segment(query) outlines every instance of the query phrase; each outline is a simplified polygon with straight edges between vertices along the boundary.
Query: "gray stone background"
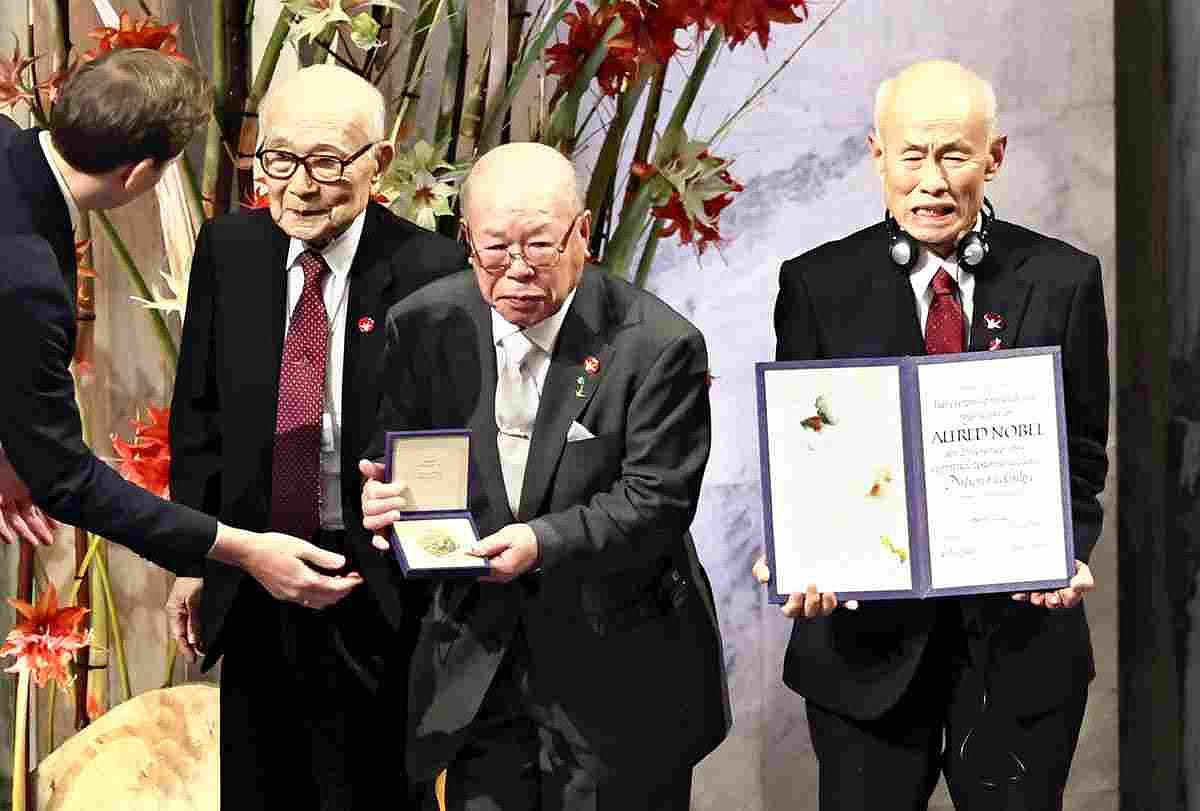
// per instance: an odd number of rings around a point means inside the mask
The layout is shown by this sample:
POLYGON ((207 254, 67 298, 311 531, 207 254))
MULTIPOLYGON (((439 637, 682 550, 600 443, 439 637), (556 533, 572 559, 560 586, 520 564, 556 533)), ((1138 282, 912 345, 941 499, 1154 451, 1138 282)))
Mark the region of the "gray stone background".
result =
MULTIPOLYGON (((1008 0, 850 0, 799 54, 762 101, 715 151, 736 160, 734 173, 748 188, 722 218, 728 245, 697 260, 692 251, 664 243, 647 286, 697 323, 707 337, 713 370, 714 446, 694 533, 717 592, 733 695, 735 726, 730 739, 700 765, 693 804, 704 811, 815 810, 816 768, 809 746, 802 701, 778 681, 789 624, 764 599, 748 571, 762 544, 752 363, 773 357, 771 322, 780 261, 877 220, 883 204, 865 147, 876 83, 912 61, 937 56, 960 60, 994 81, 999 96, 1001 126, 1010 136, 1007 164, 988 192, 1002 217, 1059 237, 1099 256, 1105 268, 1108 311, 1113 309, 1113 15, 1110 5, 1093 0, 1032 4, 1008 0)), ((1100 811, 1116 808, 1116 585, 1113 492, 1105 492, 1106 533, 1091 562, 1100 588, 1088 600, 1099 669, 1068 791, 1067 808, 1100 811)), ((120 550, 114 550, 114 577, 129 636, 144 640, 130 649, 135 691, 150 689, 161 680, 165 624, 160 610, 170 580, 120 550)), ((777 29, 767 56, 751 44, 722 55, 705 85, 688 130, 694 137, 706 137, 812 28, 808 25, 777 29)), ((164 385, 162 369, 150 351, 100 376, 106 393, 98 407, 112 428, 164 385)), ((98 366, 122 348, 151 345, 143 319, 130 317, 124 280, 114 271, 98 289, 98 366)), ((25 3, 0 2, 0 35, 24 31, 25 3)), ((117 218, 119 228, 154 230, 157 219, 132 210, 117 218)), ((4 546, 0 593, 11 594, 16 554, 4 546)), ((164 18, 199 24, 208 15, 195 6, 186 13, 163 13, 164 18)), ((262 19, 273 20, 277 1, 259 0, 262 19)), ((814 20, 832 8, 830 0, 812 0, 814 20)), ((5 695, 0 735, 7 735, 12 711, 5 695)), ((153 240, 148 238, 143 266, 154 266, 153 240)), ((0 772, 6 767, 8 745, 0 736, 0 772)), ((667 91, 683 82, 676 66, 667 91)), ((164 0, 172 12, 193 4, 164 0)))

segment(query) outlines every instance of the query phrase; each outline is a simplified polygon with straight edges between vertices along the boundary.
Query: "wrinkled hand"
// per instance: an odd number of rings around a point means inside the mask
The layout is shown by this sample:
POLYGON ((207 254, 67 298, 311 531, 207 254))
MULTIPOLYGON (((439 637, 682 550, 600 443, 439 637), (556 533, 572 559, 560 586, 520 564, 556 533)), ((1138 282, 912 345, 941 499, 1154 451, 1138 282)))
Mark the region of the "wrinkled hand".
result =
POLYGON ((1095 582, 1088 565, 1076 560, 1076 571, 1067 587, 1062 589, 1044 592, 1016 593, 1012 595, 1012 600, 1029 602, 1034 605, 1052 610, 1065 609, 1071 608, 1080 603, 1086 593, 1095 589, 1095 582))
POLYGON ((198 621, 198 614, 203 585, 203 580, 199 578, 181 576, 176 578, 165 605, 165 612, 167 616, 169 632, 180 650, 189 662, 194 662, 205 653, 199 644, 198 621))
POLYGON ((33 503, 29 490, 13 468, 4 454, 0 451, 0 537, 6 544, 24 540, 34 545, 51 545, 54 540, 54 532, 58 524, 33 503))
POLYGON ((468 550, 469 554, 487 559, 492 573, 479 579, 483 582, 508 583, 535 567, 538 561, 540 553, 538 541, 532 528, 526 524, 511 524, 478 541, 472 549, 468 550))
POLYGON ((1200 421, 1182 420, 1186 427, 1182 445, 1179 484, 1181 488, 1190 494, 1194 492, 1198 478, 1200 478, 1200 421))
POLYGON ((402 481, 388 483, 384 481, 385 465, 367 460, 360 460, 359 469, 364 479, 362 494, 363 527, 373 532, 372 545, 381 551, 388 551, 390 547, 385 531, 396 521, 400 520, 401 514, 410 504, 410 495, 406 483, 402 481))
MULTIPOLYGON (((806 618, 827 617, 840 605, 835 593, 829 592, 819 592, 815 585, 810 584, 805 592, 792 593, 781 609, 784 615, 790 618, 806 618)), ((768 584, 770 579, 770 570, 763 555, 755 563, 751 571, 761 584, 768 584)), ((847 610, 857 610, 859 606, 858 600, 851 600, 843 604, 847 610)))

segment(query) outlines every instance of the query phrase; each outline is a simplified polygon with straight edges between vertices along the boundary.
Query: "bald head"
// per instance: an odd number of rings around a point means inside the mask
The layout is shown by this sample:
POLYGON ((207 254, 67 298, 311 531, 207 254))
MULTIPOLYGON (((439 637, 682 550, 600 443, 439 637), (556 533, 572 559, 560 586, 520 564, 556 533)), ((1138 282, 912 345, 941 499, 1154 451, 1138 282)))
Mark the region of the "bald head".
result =
POLYGON ((464 183, 461 194, 462 208, 469 222, 472 218, 472 205, 485 199, 487 203, 516 204, 522 207, 538 207, 548 211, 569 211, 568 216, 572 216, 583 208, 573 165, 557 149, 538 143, 518 142, 503 145, 490 150, 476 162, 464 183))
POLYGON ((476 162, 461 191, 465 227, 472 251, 472 261, 481 295, 503 319, 524 329, 557 313, 578 283, 587 260, 587 246, 590 233, 590 214, 581 208, 573 165, 555 149, 536 143, 512 143, 492 149, 476 162))
POLYGON ((304 68, 272 86, 260 109, 261 130, 265 136, 269 136, 273 126, 292 114, 296 107, 303 107, 329 118, 356 122, 371 140, 377 141, 385 138, 385 103, 380 91, 364 79, 351 71, 334 65, 321 64, 304 68))
POLYGON ((874 120, 876 137, 884 137, 885 124, 892 115, 914 114, 929 116, 981 117, 990 136, 996 127, 997 103, 995 92, 991 84, 961 64, 944 60, 930 60, 911 65, 895 76, 882 82, 876 93, 874 120))

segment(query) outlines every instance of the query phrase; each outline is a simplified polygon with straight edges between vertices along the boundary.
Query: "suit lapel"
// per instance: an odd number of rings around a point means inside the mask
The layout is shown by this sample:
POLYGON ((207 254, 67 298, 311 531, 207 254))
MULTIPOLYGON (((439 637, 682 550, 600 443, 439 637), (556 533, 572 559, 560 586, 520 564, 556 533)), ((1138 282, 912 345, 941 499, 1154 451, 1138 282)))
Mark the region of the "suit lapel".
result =
POLYGON ((525 522, 535 516, 543 503, 563 450, 569 428, 593 396, 611 362, 613 351, 602 333, 604 326, 603 301, 599 282, 589 273, 585 273, 559 334, 541 396, 528 456, 517 518, 525 522), (589 357, 599 362, 589 371, 584 365, 589 357))
POLYGON ((246 238, 229 246, 232 262, 245 267, 247 271, 236 276, 243 280, 245 295, 228 299, 237 305, 230 308, 231 321, 229 334, 239 336, 239 345, 236 350, 246 361, 238 366, 250 377, 242 385, 243 392, 258 391, 261 395, 243 400, 248 425, 260 427, 251 436, 274 436, 276 420, 279 377, 285 330, 287 277, 285 265, 289 239, 266 215, 250 214, 258 218, 258 222, 246 229, 246 238))
POLYGON ((1006 244, 1004 229, 997 229, 1001 232, 992 236, 989 256, 976 274, 969 351, 1013 348, 1016 344, 1019 328, 1027 307, 1031 284, 1017 271, 1025 256, 1025 252, 1006 244))

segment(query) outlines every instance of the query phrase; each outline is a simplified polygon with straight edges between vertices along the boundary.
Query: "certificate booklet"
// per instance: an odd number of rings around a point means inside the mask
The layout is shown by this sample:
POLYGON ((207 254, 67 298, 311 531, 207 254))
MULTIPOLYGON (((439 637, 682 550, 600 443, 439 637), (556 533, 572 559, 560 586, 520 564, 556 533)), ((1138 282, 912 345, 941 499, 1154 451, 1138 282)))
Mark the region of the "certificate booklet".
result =
POLYGON ((1074 563, 1060 349, 1054 347, 939 356, 766 363, 756 365, 766 552, 771 571, 770 602, 781 603, 810 584, 845 599, 911 598, 1049 589, 1065 587, 1074 571, 1074 563))
POLYGON ((390 539, 394 554, 407 577, 476 577, 489 573, 487 560, 466 553, 478 539, 477 530, 467 507, 470 457, 470 432, 466 430, 391 432, 387 433, 386 476, 388 482, 404 481, 409 505, 402 519, 393 523, 390 539))

